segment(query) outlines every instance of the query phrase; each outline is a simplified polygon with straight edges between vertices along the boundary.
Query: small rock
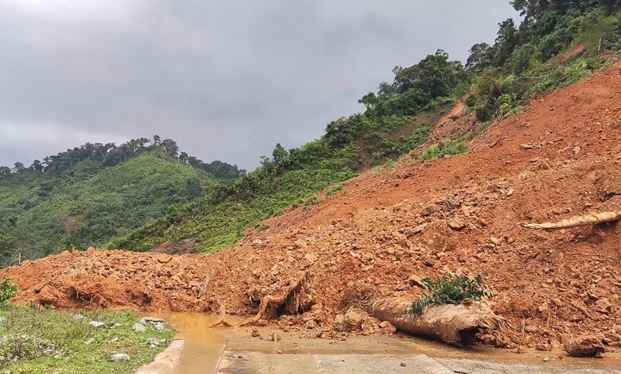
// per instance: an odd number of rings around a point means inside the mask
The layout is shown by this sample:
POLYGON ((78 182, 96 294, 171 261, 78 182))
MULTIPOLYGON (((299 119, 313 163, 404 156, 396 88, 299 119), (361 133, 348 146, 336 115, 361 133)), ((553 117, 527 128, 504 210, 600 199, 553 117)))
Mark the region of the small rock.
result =
POLYGON ((606 298, 601 298, 595 303, 595 307, 597 311, 603 314, 610 314, 612 311, 612 305, 610 301, 606 298))
POLYGON ((258 329, 253 329, 251 333, 251 336, 254 337, 260 337, 260 331, 259 333, 258 329))
POLYGON ((408 170, 398 176, 402 179, 407 179, 413 176, 413 172, 408 170))
POLYGON ((453 219, 448 222, 448 226, 452 229, 456 231, 458 231, 463 230, 466 226, 464 222, 462 220, 458 219, 453 219))
POLYGON ((283 354, 283 351, 282 350, 278 350, 277 353, 278 354, 283 354))
POLYGON ((527 352, 526 351, 525 347, 521 346, 518 346, 515 352, 515 353, 519 354, 523 354, 527 352))
POLYGON ((116 362, 125 362, 130 360, 130 356, 126 354, 122 353, 118 353, 111 356, 111 361, 116 362))
POLYGON ((547 356, 546 355, 543 359, 544 362, 549 362, 550 360, 551 359, 547 356))
POLYGON ((567 352, 569 356, 578 357, 592 357, 601 356, 605 352, 605 348, 602 341, 604 336, 596 335, 583 335, 565 343, 564 346, 565 351, 567 352))
POLYGON ((426 224, 421 224, 416 226, 411 230, 412 234, 417 234, 421 233, 425 230, 426 224))
POLYGON ((158 322, 154 324, 153 323, 153 327, 158 331, 161 331, 165 329, 165 324, 163 323, 158 322))
POLYGON ((279 335, 275 332, 273 332, 271 336, 271 340, 275 342, 280 341, 281 339, 280 335, 279 335))
POLYGON ((382 321, 379 325, 380 328, 384 334, 386 334, 390 335, 396 333, 397 331, 396 327, 389 322, 387 321, 382 321))
POLYGON ((0 323, 2 323, 6 322, 6 318, 1 316, 0 317, 0 323))
POLYGON ((92 321, 88 324, 92 327, 95 328, 100 328, 105 326, 106 324, 106 323, 99 321, 92 321))
POLYGON ((139 323, 145 325, 148 323, 153 323, 151 324, 159 323, 163 323, 165 322, 163 319, 155 317, 145 317, 141 319, 139 323))
POLYGON ((345 318, 343 314, 337 314, 335 317, 333 324, 336 330, 339 331, 346 331, 347 329, 347 327, 345 323, 345 318))
POLYGON ((80 314, 76 314, 72 316, 72 319, 75 321, 81 321, 86 319, 86 317, 80 314))
POLYGON ((408 283, 412 286, 417 286, 421 288, 426 289, 426 287, 424 283, 422 278, 416 275, 411 275, 408 279, 408 283))
POLYGON ((155 348, 159 347, 162 342, 161 340, 151 337, 147 339, 146 344, 149 345, 150 348, 155 348))
POLYGON ((137 323, 133 325, 132 329, 136 332, 142 333, 147 331, 145 325, 138 323, 137 323))
POLYGON ((401 367, 405 367, 408 365, 404 362, 401 362, 400 365, 401 367))
POLYGON ((311 319, 312 320, 308 320, 305 324, 305 328, 308 329, 314 329, 318 327, 317 322, 315 320, 311 319))
POLYGON ((527 333, 532 334, 538 332, 539 329, 536 326, 532 325, 529 324, 524 327, 524 331, 527 333))

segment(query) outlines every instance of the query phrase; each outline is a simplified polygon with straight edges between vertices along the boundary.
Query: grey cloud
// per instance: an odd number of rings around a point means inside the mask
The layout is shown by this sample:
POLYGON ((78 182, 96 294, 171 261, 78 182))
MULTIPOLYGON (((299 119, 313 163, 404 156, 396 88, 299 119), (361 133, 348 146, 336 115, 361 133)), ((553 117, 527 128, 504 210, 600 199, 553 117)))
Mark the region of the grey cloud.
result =
POLYGON ((464 60, 470 45, 483 40, 493 41, 498 21, 514 15, 508 1, 488 0, 403 1, 391 0, 301 0, 297 1, 133 0, 116 1, 102 0, 0 0, 0 164, 30 161, 75 145, 81 139, 95 141, 121 140, 155 134, 176 139, 183 149, 205 160, 221 159, 248 168, 256 166, 260 155, 269 154, 277 141, 292 148, 319 136, 330 120, 362 110, 356 99, 391 77, 392 66, 411 64, 439 48, 447 50, 453 58, 464 60), (32 139, 15 133, 16 126, 33 133, 32 139), (53 136, 37 136, 36 132, 57 134, 53 136))

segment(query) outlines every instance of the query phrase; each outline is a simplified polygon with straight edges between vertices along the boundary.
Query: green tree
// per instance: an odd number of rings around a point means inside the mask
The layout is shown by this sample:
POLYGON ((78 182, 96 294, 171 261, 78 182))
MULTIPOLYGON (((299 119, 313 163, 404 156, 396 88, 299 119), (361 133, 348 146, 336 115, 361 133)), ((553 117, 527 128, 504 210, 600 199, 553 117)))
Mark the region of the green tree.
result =
POLYGON ((289 153, 279 142, 275 147, 272 153, 273 161, 277 169, 281 170, 287 167, 289 162, 289 153))
POLYGON ((489 57, 492 47, 487 43, 481 42, 483 43, 478 43, 472 46, 469 51, 469 56, 465 65, 466 69, 471 70, 476 70, 489 65, 490 64, 489 57))

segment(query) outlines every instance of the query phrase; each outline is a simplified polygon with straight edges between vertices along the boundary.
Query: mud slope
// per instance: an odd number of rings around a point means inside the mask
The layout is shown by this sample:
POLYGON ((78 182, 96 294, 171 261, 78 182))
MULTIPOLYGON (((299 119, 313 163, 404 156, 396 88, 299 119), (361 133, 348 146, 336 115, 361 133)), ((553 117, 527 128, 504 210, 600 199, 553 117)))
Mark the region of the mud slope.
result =
MULTIPOLYGON (((605 71, 598 72, 589 79, 536 100, 520 114, 498 122, 471 143, 468 154, 425 163, 401 162, 398 168, 384 175, 369 173, 348 182, 344 190, 306 213, 296 209, 268 222, 269 229, 254 234, 230 250, 206 257, 101 251, 62 254, 2 271, 21 285, 18 301, 36 301, 63 307, 133 307, 149 310, 218 310, 222 303, 228 313, 252 315, 257 312, 259 300, 267 295, 278 295, 291 282, 307 279, 289 303, 277 313, 313 308, 301 315, 280 317, 280 325, 304 326, 315 335, 331 335, 342 325, 334 323, 336 314, 342 313, 351 295, 363 283, 375 287, 379 294, 415 298, 423 292, 409 278, 441 275, 445 271, 481 274, 496 293, 494 309, 511 322, 511 328, 482 338, 485 342, 501 346, 524 345, 546 350, 580 333, 603 332, 610 347, 619 346, 621 339, 621 228, 613 225, 546 232, 522 229, 521 222, 553 221, 588 212, 621 210, 621 63, 605 71)), ((364 332, 380 331, 377 322, 367 318, 359 328, 364 332)))

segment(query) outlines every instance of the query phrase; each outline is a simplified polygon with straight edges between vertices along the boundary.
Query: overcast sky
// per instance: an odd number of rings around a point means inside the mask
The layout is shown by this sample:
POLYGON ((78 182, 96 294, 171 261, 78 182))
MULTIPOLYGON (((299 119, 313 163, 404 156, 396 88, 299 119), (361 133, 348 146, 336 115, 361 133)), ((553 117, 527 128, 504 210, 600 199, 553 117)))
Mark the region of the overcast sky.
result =
POLYGON ((275 143, 293 147, 319 137, 330 120, 362 110, 357 99, 391 78, 394 65, 409 66, 440 47, 454 58, 464 60, 471 45, 480 41, 493 41, 499 21, 515 15, 507 0, 201 0, 0 0, 0 164, 25 163, 88 142, 122 142, 131 138, 158 135, 175 139, 183 150, 206 161, 220 159, 250 169, 256 166, 261 155, 270 155, 275 143))

